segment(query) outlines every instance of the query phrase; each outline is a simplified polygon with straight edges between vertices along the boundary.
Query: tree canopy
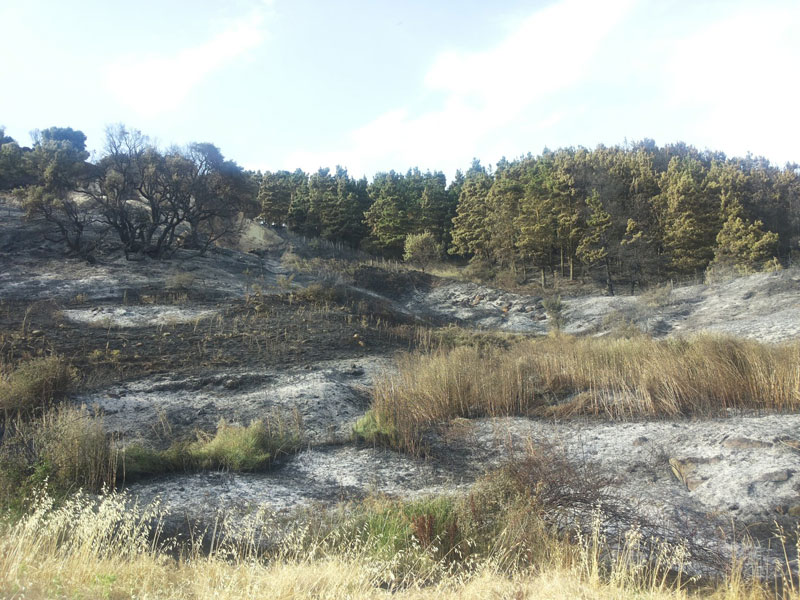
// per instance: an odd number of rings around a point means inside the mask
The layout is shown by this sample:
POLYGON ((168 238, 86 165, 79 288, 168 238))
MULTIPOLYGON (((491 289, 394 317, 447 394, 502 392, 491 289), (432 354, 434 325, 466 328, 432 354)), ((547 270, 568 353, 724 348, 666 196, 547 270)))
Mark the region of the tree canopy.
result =
POLYGON ((399 259, 421 239, 457 260, 477 262, 491 270, 512 271, 518 280, 538 277, 544 285, 556 275, 565 278, 595 278, 613 292, 615 282, 636 286, 668 278, 698 277, 710 266, 750 272, 775 261, 788 262, 800 251, 800 167, 792 163, 780 168, 759 157, 728 158, 720 152, 702 151, 681 142, 660 147, 651 140, 610 147, 560 149, 498 162, 493 171, 476 160, 449 182, 440 171, 380 172, 370 179, 352 177, 343 166, 309 173, 301 171, 246 172, 211 143, 195 143, 183 148, 158 149, 143 133, 118 125, 107 128, 103 152, 90 163, 84 133, 65 126, 33 131, 33 148, 22 148, 0 128, 0 189, 24 188, 28 211, 51 222, 73 251, 80 251, 83 230, 91 217, 116 234, 126 251, 163 256, 171 253, 179 242, 203 250, 230 230, 237 214, 244 213, 308 236, 317 236, 399 259))

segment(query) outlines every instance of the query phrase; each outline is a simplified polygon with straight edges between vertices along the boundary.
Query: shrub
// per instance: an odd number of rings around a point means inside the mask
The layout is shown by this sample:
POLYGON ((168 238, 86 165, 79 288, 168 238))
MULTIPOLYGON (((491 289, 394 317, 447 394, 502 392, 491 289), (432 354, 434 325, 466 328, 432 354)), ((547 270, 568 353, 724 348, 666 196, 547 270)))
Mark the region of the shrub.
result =
POLYGON ((550 328, 550 332, 557 336, 566 325, 567 321, 566 317, 564 314, 565 305, 561 300, 561 296, 552 296, 543 300, 542 303, 548 317, 548 321, 550 328))
POLYGON ((5 372, 0 380, 0 408, 4 413, 13 412, 25 412, 38 408, 46 406, 55 400, 61 399, 68 393, 75 379, 75 372, 64 359, 57 356, 31 359, 21 364, 14 369, 5 372))
POLYGON ((673 291, 673 286, 670 282, 666 284, 650 287, 639 296, 638 300, 647 306, 653 308, 665 308, 673 303, 672 293, 673 291))
POLYGON ((369 443, 382 444, 391 440, 396 433, 394 426, 389 422, 379 413, 369 410, 359 419, 353 427, 353 434, 355 438, 365 441, 369 443))
POLYGON ((214 436, 200 435, 198 440, 188 448, 197 469, 223 469, 237 471, 255 471, 265 469, 277 458, 294 450, 299 445, 299 436, 288 430, 282 422, 274 423, 258 420, 251 422, 249 426, 240 426, 230 425, 222 419, 214 436))
POLYGON ((435 235, 428 231, 418 234, 409 234, 405 239, 403 259, 406 262, 410 262, 418 265, 424 273, 427 266, 441 258, 443 251, 442 245, 436 241, 435 235))
POLYGON ((328 304, 345 304, 348 300, 347 290, 343 286, 324 283, 318 283, 314 282, 305 287, 292 292, 293 296, 299 300, 313 304, 321 305, 328 304))
POLYGON ((168 277, 166 283, 166 288, 172 290, 179 290, 184 291, 192 289, 196 282, 196 278, 193 273, 182 271, 174 274, 168 277))
POLYGON ((255 420, 247 426, 230 425, 224 419, 219 422, 216 434, 198 433, 198 439, 193 442, 176 442, 165 450, 156 450, 137 445, 129 445, 122 454, 119 467, 121 476, 127 479, 179 471, 222 469, 243 472, 266 470, 278 459, 297 450, 300 446, 302 436, 300 423, 290 424, 277 416, 264 420, 255 420))

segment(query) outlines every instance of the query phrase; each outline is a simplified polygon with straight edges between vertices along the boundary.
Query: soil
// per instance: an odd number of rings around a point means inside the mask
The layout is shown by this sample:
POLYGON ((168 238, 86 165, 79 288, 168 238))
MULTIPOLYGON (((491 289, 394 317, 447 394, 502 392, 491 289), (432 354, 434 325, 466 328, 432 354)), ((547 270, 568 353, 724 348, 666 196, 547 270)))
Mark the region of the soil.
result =
MULTIPOLYGON (((319 295, 312 287, 329 274, 292 271, 282 260, 293 244, 273 231, 251 223, 238 249, 217 249, 204 256, 180 250, 173 259, 128 261, 114 244, 100 245, 93 262, 64 257, 61 246, 42 240, 43 227, 24 221, 21 210, 6 201, 0 205, 0 359, 9 364, 48 352, 66 356, 82 375, 81 388, 72 400, 105 414, 105 425, 126 444, 136 441, 158 448, 201 431, 212 432, 220 419, 243 424, 281 412, 303 423, 304 450, 263 474, 187 473, 132 483, 128 490, 142 501, 162 497, 175 519, 210 520, 220 510, 244 513, 262 505, 285 513, 317 502, 332 503, 376 493, 404 496, 461 491, 488 469, 516 459, 529 444, 558 447, 576 464, 593 464, 614 475, 615 493, 645 520, 660 524, 660 532, 678 532, 730 553, 730 525, 748 527, 756 539, 768 540, 774 521, 792 529, 800 516, 800 415, 732 414, 722 419, 620 422, 518 418, 458 421, 431 434, 431 456, 424 460, 356 443, 351 428, 368 408, 370 387, 377 376, 393 368, 392 354, 412 347, 417 323, 458 324, 466 328, 540 335, 549 330, 542 299, 419 273, 362 265, 343 278, 336 293, 319 295)), ((657 336, 685 335, 708 329, 775 343, 800 338, 800 269, 639 296, 599 296, 563 299, 567 333, 601 336, 621 327, 636 327, 657 336)))

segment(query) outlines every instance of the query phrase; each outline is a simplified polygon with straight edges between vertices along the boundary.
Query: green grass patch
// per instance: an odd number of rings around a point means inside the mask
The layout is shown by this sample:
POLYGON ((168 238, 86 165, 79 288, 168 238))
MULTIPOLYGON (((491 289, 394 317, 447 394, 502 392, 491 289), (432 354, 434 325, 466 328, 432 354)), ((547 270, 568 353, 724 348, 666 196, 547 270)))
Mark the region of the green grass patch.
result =
POLYGON ((221 420, 214 435, 199 433, 196 442, 175 442, 167 450, 157 450, 134 444, 127 447, 120 457, 120 468, 125 480, 172 472, 206 470, 225 470, 241 472, 250 472, 266 470, 277 460, 298 450, 302 441, 300 424, 290 424, 279 418, 272 418, 264 420, 256 420, 245 426, 229 424, 225 420, 221 420))

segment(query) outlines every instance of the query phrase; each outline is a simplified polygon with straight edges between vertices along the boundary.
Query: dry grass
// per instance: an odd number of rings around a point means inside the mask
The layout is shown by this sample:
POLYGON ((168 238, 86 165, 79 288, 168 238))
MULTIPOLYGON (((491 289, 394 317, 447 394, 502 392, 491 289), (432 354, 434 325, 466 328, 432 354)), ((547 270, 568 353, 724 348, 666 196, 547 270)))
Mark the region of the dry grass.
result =
POLYGON ((54 400, 58 400, 67 394, 75 379, 75 372, 63 358, 56 356, 37 358, 21 363, 14 369, 0 369, 0 412, 4 413, 15 412, 26 412, 47 406, 54 400))
POLYGON ((91 415, 85 408, 61 406, 48 410, 38 417, 31 420, 16 419, 7 422, 0 447, 0 506, 21 509, 28 504, 35 489, 46 484, 52 495, 61 498, 80 489, 96 492, 115 485, 117 453, 105 431, 101 417, 91 415))
MULTIPOLYGON (((673 569, 680 569, 680 554, 663 554, 660 565, 641 561, 636 533, 626 536, 622 549, 611 562, 603 561, 605 540, 599 531, 583 537, 569 549, 543 544, 541 562, 510 568, 490 556, 471 562, 468 569, 456 570, 434 566, 412 578, 394 579, 395 560, 383 560, 359 548, 369 548, 375 536, 364 530, 361 544, 317 544, 310 547, 291 538, 270 556, 257 553, 249 535, 216 543, 209 554, 197 539, 180 553, 173 542, 158 537, 162 514, 158 508, 135 506, 125 496, 109 495, 94 501, 80 496, 55 508, 47 499, 40 500, 35 511, 16 523, 0 525, 0 598, 137 598, 181 600, 267 598, 331 599, 374 598, 416 599, 431 598, 506 598, 515 599, 564 598, 609 599, 636 598, 652 600, 702 598, 734 600, 798 599, 800 595, 788 579, 783 579, 783 591, 743 578, 738 567, 724 580, 706 588, 687 587, 673 569)), ((418 556, 432 556, 428 550, 417 546, 418 556)))
POLYGON ((371 416, 380 425, 379 430, 395 447, 414 452, 421 450, 420 441, 431 426, 456 418, 534 414, 565 416, 587 414, 619 419, 664 416, 724 414, 727 409, 746 410, 792 411, 800 409, 800 343, 777 346, 712 335, 701 335, 690 339, 657 341, 641 336, 629 339, 603 339, 558 337, 518 343, 509 349, 463 347, 401 356, 398 373, 386 375, 375 385, 371 416))

